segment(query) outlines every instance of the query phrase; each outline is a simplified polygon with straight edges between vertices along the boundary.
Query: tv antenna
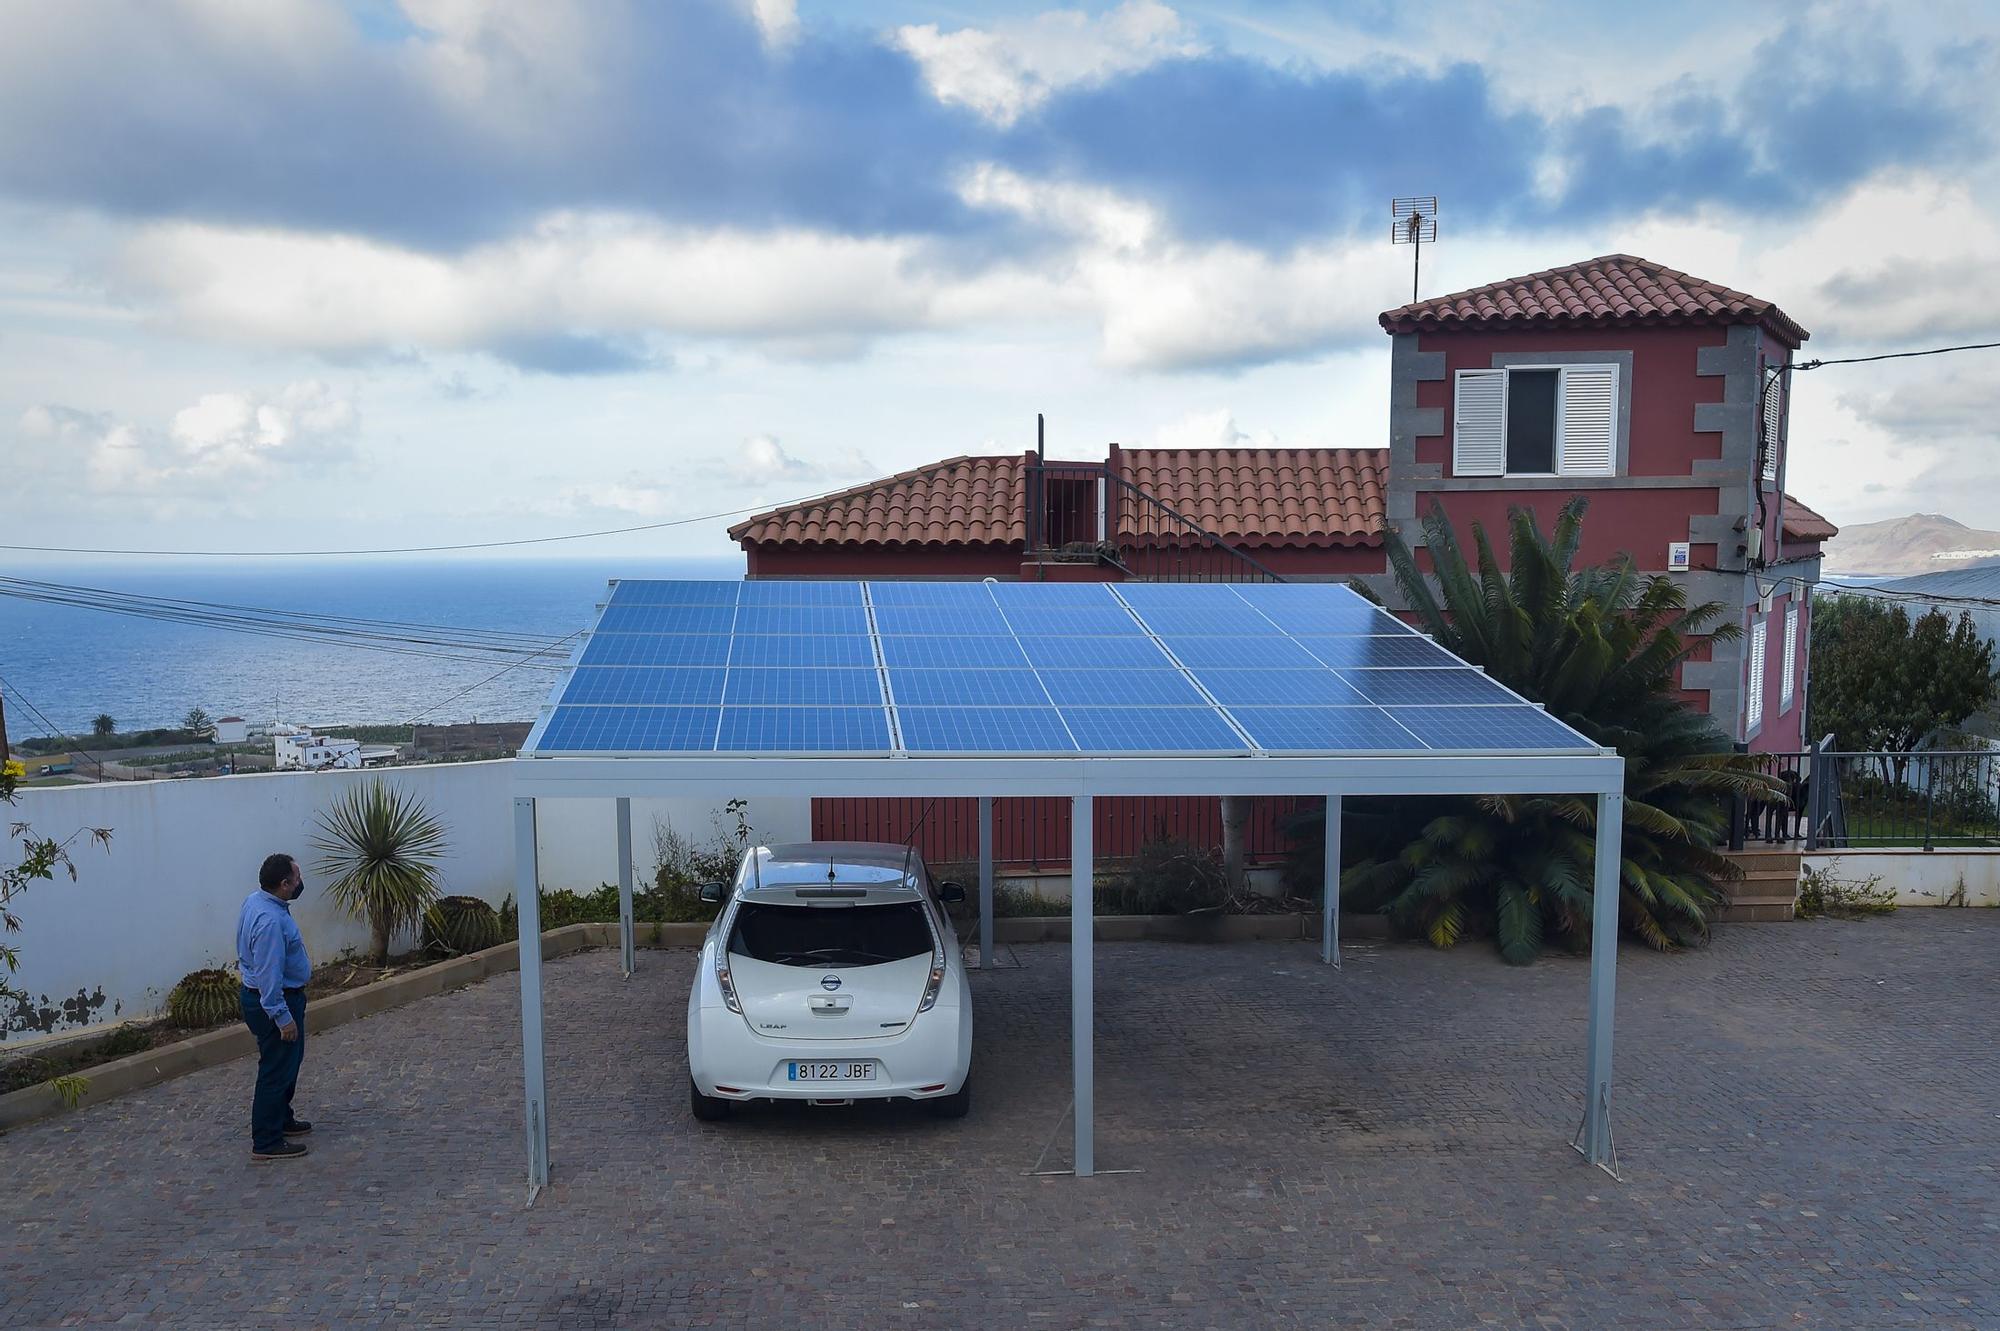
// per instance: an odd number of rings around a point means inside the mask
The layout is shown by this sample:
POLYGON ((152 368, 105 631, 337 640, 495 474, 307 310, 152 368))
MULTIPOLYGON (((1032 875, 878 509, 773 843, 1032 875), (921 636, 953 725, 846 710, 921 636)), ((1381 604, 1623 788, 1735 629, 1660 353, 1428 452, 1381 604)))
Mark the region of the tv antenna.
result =
POLYGON ((1413 248, 1412 304, 1418 299, 1418 285, 1420 274, 1421 247, 1425 243, 1435 243, 1437 236, 1436 220, 1438 201, 1435 196, 1396 198, 1392 200, 1392 244, 1410 244, 1413 248))

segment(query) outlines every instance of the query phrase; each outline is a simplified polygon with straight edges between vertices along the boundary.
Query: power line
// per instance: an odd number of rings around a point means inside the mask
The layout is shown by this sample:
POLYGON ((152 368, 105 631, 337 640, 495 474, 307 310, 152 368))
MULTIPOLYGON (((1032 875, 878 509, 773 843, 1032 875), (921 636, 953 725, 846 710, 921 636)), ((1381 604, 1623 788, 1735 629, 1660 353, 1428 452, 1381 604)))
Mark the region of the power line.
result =
POLYGON ((1788 362, 1780 368, 1808 371, 1835 365, 1869 363, 1897 359, 1923 357, 1971 350, 2000 348, 2000 341, 1976 344, 1968 344, 1847 358, 1827 359, 1816 359, 1795 363, 1788 362))
POLYGON ((15 686, 0 675, 0 688, 12 695, 16 702, 26 709, 35 719, 48 736, 63 744, 65 753, 86 758, 96 766, 101 780, 106 766, 96 755, 75 745, 74 737, 58 730, 40 710, 15 686))
MULTIPOLYGON (((513 670, 529 662, 525 659, 504 666, 499 670, 474 684, 414 714, 408 721, 413 728, 428 715, 493 682, 513 670)), ((586 632, 580 629, 550 644, 551 649, 561 646, 586 632)))

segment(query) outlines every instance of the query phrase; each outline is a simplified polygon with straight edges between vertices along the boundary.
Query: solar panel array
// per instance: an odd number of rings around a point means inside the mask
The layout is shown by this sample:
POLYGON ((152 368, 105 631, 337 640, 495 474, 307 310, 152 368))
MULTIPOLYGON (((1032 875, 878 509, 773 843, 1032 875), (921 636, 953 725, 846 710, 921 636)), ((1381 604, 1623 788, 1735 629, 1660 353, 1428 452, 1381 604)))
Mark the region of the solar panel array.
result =
POLYGON ((1592 743, 1346 588, 1335 584, 1255 584, 623 581, 612 594, 526 751, 544 754, 980 755, 1511 752, 1592 751, 1592 743))

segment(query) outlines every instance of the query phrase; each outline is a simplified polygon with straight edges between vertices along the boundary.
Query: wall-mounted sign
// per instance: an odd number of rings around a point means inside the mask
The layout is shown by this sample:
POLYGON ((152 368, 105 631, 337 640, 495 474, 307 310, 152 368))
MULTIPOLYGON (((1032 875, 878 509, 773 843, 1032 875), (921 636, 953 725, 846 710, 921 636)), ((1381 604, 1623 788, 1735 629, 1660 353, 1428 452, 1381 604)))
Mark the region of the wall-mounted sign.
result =
POLYGON ((1668 552, 1668 571, 1673 572, 1688 572, 1691 567, 1690 542, 1670 542, 1668 552))

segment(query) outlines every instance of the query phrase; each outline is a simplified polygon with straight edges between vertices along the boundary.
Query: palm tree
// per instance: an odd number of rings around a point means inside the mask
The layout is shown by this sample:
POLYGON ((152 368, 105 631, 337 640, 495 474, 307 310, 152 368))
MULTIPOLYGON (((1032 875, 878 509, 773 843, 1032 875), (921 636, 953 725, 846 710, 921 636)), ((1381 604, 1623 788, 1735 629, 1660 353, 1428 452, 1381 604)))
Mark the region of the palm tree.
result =
POLYGON ((93 732, 96 736, 103 737, 112 735, 116 729, 116 720, 109 713, 101 713, 92 720, 93 732))
MULTIPOLYGON (((1563 507, 1551 535, 1545 538, 1531 510, 1509 510, 1510 562, 1504 574, 1483 529, 1474 523, 1477 569, 1469 568, 1443 510, 1434 505, 1423 523, 1436 591, 1396 533, 1386 538, 1394 576, 1421 628, 1445 647, 1627 760, 1619 919, 1628 931, 1660 950, 1704 939, 1720 883, 1741 874, 1717 849, 1727 834, 1729 797, 1783 798, 1772 781, 1754 770, 1707 718, 1675 697, 1677 667, 1693 653, 1690 637, 1728 638, 1738 632, 1716 602, 1690 606, 1681 587, 1668 577, 1640 575, 1628 557, 1596 568, 1574 568, 1587 501, 1579 495, 1563 507)), ((1410 802, 1362 811, 1380 816, 1374 850, 1342 875, 1343 894, 1448 948, 1469 928, 1492 929, 1504 959, 1518 964, 1533 959, 1551 934, 1578 948, 1587 945, 1592 907, 1595 801, 1586 797, 1537 795, 1410 802)))
POLYGON ((384 964, 395 932, 417 924, 442 891, 438 862, 447 846, 446 831, 421 800, 377 781, 349 790, 318 818, 323 833, 312 840, 321 856, 317 869, 334 877, 328 889, 336 903, 353 918, 367 921, 371 930, 371 963, 384 964))

